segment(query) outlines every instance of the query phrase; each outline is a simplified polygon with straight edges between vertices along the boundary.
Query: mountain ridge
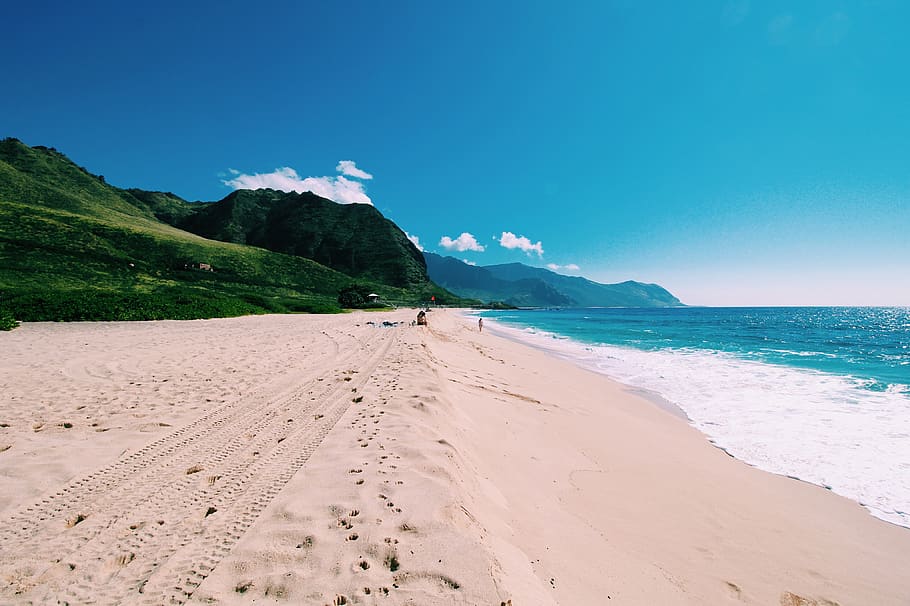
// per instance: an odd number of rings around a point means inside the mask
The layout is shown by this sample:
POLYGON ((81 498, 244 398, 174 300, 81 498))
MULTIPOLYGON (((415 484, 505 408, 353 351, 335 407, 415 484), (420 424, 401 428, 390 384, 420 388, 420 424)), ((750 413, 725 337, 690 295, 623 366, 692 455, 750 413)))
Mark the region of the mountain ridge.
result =
POLYGON ((471 266, 455 258, 424 252, 430 277, 435 282, 457 294, 489 301, 500 301, 519 307, 676 307, 685 305, 661 285, 644 283, 631 280, 613 284, 602 284, 580 276, 565 276, 544 268, 538 268, 515 262, 483 266, 471 266))
POLYGON ((339 204, 311 193, 282 192, 270 189, 236 190, 221 200, 200 207, 198 211, 176 222, 176 226, 206 238, 251 245, 286 254, 304 257, 356 278, 369 279, 404 288, 429 281, 424 258, 402 230, 371 205, 359 204, 339 204))

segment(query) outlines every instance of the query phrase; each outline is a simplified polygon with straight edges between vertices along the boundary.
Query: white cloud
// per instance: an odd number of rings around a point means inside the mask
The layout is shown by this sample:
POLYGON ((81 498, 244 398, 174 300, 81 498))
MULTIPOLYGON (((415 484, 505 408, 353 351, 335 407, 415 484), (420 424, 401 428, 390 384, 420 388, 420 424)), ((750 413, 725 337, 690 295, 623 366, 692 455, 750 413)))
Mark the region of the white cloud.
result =
MULTIPOLYGON (((307 191, 342 204, 373 204, 367 195, 361 182, 349 179, 341 175, 334 177, 330 176, 301 178, 293 168, 281 167, 270 173, 243 174, 233 169, 229 169, 235 178, 222 181, 227 185, 236 189, 252 189, 269 188, 281 191, 302 193, 307 191)), ((350 176, 356 176, 353 171, 368 176, 363 178, 372 178, 372 176, 356 168, 352 161, 341 161, 338 166, 338 170, 350 176)))
POLYGON ((559 265, 554 263, 550 263, 545 266, 553 271, 557 271, 561 270, 568 271, 579 271, 580 267, 576 264, 572 263, 564 265, 559 265))
POLYGON ((464 231, 459 237, 454 240, 447 236, 442 237, 439 243, 442 247, 448 250, 455 250, 459 252, 468 251, 484 252, 485 247, 479 244, 474 236, 464 231))
POLYGON ((527 253, 536 252, 538 256, 542 256, 544 252, 542 246, 542 242, 532 243, 526 236, 516 236, 511 232, 503 232, 499 241, 500 245, 508 249, 513 249, 517 248, 527 253))
POLYGON ((418 236, 409 234, 406 230, 405 233, 407 237, 415 246, 418 250, 422 252, 424 251, 424 247, 420 244, 418 236))
POLYGON ((462 261, 466 264, 470 266, 476 266, 477 264, 476 262, 468 260, 469 259, 462 259, 462 261))
POLYGON ((356 167, 356 162, 349 160, 341 160, 335 169, 344 175, 361 179, 369 180, 374 176, 356 167))

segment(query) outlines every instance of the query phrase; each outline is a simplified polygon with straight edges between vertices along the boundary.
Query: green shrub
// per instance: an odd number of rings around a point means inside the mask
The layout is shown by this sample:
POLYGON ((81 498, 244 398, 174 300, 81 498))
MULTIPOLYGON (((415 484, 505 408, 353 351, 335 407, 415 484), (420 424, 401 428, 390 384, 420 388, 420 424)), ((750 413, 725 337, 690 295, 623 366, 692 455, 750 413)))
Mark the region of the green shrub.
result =
POLYGON ((15 320, 13 316, 6 312, 0 311, 0 330, 5 331, 9 331, 19 326, 19 322, 15 320))
POLYGON ((343 308, 363 308, 369 304, 369 294, 371 294, 370 288, 361 284, 354 283, 341 289, 338 296, 338 303, 343 308))

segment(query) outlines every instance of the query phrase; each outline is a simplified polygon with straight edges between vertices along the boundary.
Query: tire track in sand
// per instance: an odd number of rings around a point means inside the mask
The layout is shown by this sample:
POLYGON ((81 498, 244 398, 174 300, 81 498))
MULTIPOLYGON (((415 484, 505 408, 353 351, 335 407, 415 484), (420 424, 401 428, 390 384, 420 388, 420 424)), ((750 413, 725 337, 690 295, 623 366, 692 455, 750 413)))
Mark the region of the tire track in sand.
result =
POLYGON ((370 331, 362 342, 353 335, 336 335, 356 343, 333 347, 335 355, 326 356, 308 380, 278 393, 253 395, 230 402, 107 467, 75 481, 31 506, 25 507, 0 524, 0 596, 45 602, 113 604, 125 603, 180 604, 186 600, 309 457, 352 403, 352 390, 362 387, 398 338, 397 330, 370 331))

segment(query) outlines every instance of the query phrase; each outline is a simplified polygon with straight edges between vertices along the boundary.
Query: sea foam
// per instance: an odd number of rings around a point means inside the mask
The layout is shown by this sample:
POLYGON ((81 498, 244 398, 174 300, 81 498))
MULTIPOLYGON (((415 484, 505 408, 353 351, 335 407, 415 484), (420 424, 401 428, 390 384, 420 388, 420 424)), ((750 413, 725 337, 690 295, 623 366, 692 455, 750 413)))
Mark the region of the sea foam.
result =
POLYGON ((609 345, 591 345, 533 328, 518 329, 491 320, 487 326, 499 334, 531 345, 635 387, 655 392, 684 411, 694 426, 707 435, 711 442, 739 459, 764 470, 816 484, 858 502, 880 519, 910 528, 910 395, 903 384, 881 391, 869 390, 861 380, 817 371, 742 359, 729 353, 688 348, 648 351, 609 345))

